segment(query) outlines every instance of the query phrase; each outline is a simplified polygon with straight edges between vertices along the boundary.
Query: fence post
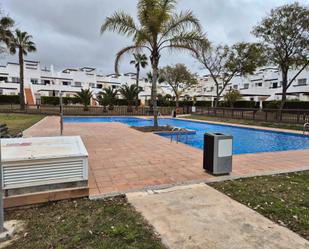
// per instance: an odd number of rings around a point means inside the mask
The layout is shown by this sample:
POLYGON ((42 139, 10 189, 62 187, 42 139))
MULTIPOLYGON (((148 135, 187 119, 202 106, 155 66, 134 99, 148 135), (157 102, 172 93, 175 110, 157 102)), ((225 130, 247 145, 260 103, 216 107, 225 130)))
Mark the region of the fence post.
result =
POLYGON ((265 111, 265 121, 269 120, 268 119, 268 113, 269 112, 265 111))
POLYGON ((0 141, 0 232, 3 232, 4 230, 4 218, 3 201, 3 196, 2 179, 2 165, 1 148, 1 138, 0 141))

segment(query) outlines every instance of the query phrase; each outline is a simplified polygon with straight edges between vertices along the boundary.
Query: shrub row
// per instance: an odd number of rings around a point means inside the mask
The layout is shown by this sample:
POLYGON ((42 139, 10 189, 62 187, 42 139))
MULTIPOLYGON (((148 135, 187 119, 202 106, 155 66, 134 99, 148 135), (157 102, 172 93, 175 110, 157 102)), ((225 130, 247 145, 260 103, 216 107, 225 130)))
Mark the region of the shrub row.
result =
MULTIPOLYGON (((55 96, 42 96, 41 99, 41 104, 46 105, 59 105, 60 103, 60 98, 55 96)), ((63 97, 63 103, 64 105, 75 104, 79 103, 79 99, 75 97, 63 97)))
MULTIPOLYGON (((292 100, 294 101, 289 100, 287 101, 286 101, 284 105, 284 109, 309 109, 309 101, 298 101, 292 100)), ((264 101, 263 104, 263 108, 272 109, 279 109, 280 107, 281 101, 264 101)))
POLYGON ((20 103, 19 99, 19 95, 0 95, 0 104, 18 104, 20 103))
MULTIPOLYGON (((41 99, 41 104, 46 105, 59 105, 60 103, 60 98, 55 96, 42 96, 41 99)), ((63 104, 66 105, 72 104, 76 104, 80 103, 79 99, 75 97, 63 97, 63 104)), ((126 106, 128 105, 128 101, 125 99, 116 99, 114 103, 114 105, 119 106, 126 106)), ((139 103, 140 105, 140 100, 139 103)))
MULTIPOLYGON (((234 103, 234 108, 259 108, 259 102, 251 101, 250 101, 240 100, 242 101, 238 101, 234 103)), ((223 101, 221 102, 219 102, 219 107, 230 107, 228 103, 223 101)))

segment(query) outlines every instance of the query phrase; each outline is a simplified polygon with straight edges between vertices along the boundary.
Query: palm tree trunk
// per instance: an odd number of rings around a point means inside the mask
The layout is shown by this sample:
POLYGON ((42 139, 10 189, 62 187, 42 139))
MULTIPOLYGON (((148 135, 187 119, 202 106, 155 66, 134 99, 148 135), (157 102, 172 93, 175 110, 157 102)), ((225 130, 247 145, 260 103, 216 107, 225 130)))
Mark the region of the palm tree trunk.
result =
POLYGON ((157 86, 158 70, 159 56, 157 55, 155 55, 151 57, 152 69, 153 73, 152 71, 153 76, 152 81, 152 100, 153 110, 154 124, 154 128, 157 128, 158 126, 158 117, 157 100, 157 86))
MULTIPOLYGON (((136 81, 136 85, 138 89, 139 87, 139 82, 140 68, 138 64, 137 68, 136 81)), ((136 104, 135 102, 136 106, 136 109, 138 109, 139 97, 137 93, 136 100, 136 104)))
POLYGON ((19 49, 19 57, 20 73, 20 93, 19 97, 20 101, 20 109, 23 110, 25 109, 25 105, 24 88, 24 62, 22 49, 19 49))

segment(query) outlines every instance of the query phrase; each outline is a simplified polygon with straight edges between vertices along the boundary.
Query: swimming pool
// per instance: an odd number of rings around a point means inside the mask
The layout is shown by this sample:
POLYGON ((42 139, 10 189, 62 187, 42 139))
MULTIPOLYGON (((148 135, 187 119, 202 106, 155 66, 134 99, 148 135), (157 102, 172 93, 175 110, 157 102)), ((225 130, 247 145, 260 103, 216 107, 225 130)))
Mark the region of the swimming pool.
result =
MULTIPOLYGON (((267 152, 293 150, 309 149, 309 136, 304 136, 300 134, 263 130, 252 128, 245 128, 219 124, 213 124, 204 122, 185 120, 174 119, 159 119, 159 125, 170 125, 197 131, 195 135, 189 135, 187 140, 184 135, 180 138, 180 142, 190 145, 197 148, 203 149, 203 137, 205 132, 218 132, 231 135, 234 137, 233 144, 233 154, 241 154, 250 153, 267 152)), ((119 122, 133 126, 149 126, 153 124, 153 120, 133 117, 65 117, 63 122, 119 122)), ((161 134, 159 135, 169 138, 171 135, 161 134)))

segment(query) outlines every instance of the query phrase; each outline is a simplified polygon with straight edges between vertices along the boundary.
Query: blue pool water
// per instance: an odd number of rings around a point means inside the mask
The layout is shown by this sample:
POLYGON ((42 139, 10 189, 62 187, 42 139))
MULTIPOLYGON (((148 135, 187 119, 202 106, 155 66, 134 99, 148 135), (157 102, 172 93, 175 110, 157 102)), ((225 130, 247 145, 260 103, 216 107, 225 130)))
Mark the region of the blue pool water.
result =
MULTIPOLYGON (((184 135, 180 140, 182 142, 201 149, 203 148, 203 137, 205 132, 209 132, 211 133, 218 132, 231 135, 234 137, 233 144, 233 153, 238 154, 279 151, 292 150, 309 149, 309 136, 305 136, 296 134, 262 130, 251 128, 245 128, 226 125, 205 123, 205 122, 192 121, 173 119, 159 119, 159 125, 170 125, 197 131, 195 135, 189 135, 187 140, 184 135)), ((65 117, 64 122, 119 122, 133 126, 149 126, 153 124, 153 119, 146 119, 131 117, 65 117)), ((162 134, 161 136, 170 138, 170 135, 162 134)))

